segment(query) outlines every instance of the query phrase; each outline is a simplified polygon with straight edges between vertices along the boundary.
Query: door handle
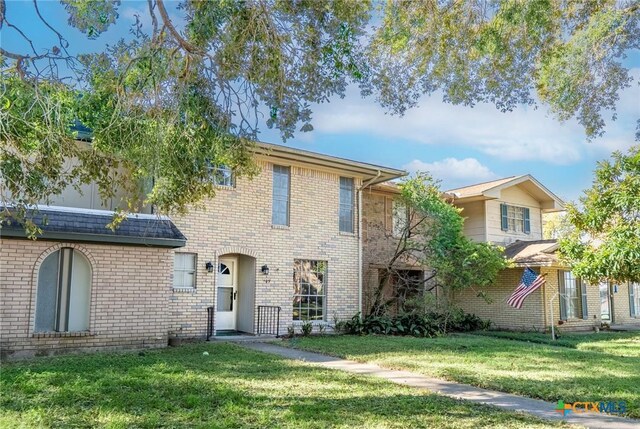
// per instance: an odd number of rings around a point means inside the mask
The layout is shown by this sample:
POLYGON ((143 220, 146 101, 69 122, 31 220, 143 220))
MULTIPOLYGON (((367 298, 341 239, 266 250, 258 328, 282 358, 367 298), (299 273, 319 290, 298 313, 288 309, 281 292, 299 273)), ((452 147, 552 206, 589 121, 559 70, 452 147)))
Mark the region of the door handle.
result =
POLYGON ((235 291, 233 295, 233 300, 236 300, 237 298, 237 291, 235 291))

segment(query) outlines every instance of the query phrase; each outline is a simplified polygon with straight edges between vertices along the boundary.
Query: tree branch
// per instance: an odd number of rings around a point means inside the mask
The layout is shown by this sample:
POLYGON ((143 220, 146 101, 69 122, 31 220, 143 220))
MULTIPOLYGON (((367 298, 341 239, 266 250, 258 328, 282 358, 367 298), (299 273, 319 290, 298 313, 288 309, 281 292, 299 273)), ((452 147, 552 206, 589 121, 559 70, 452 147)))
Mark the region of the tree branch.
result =
POLYGON ((189 53, 194 54, 202 54, 202 52, 194 46, 181 36, 174 26, 165 8, 163 0, 156 0, 156 5, 164 23, 164 24, 180 46, 189 53))

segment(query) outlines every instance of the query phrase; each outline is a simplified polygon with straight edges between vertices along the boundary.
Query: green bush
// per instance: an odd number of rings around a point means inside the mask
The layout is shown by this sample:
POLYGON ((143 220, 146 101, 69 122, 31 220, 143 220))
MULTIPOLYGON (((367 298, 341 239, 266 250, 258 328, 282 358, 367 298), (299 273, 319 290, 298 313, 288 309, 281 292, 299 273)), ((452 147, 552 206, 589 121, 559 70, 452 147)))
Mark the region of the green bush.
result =
POLYGON ((451 332, 464 332, 489 329, 491 321, 484 321, 475 315, 456 310, 448 313, 440 313, 432 312, 424 314, 410 313, 393 316, 368 316, 361 318, 359 313, 347 321, 343 321, 336 324, 336 330, 343 333, 354 335, 366 335, 370 334, 387 335, 409 335, 419 337, 429 337, 441 335, 451 332))

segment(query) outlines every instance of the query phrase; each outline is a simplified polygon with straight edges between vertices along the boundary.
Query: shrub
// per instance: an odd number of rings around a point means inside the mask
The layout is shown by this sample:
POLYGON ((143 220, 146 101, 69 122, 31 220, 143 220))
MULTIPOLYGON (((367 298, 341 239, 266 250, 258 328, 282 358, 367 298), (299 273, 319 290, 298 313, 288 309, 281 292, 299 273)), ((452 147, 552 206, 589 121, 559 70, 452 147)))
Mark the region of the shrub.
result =
POLYGON ((355 335, 377 334, 382 335, 410 335, 418 337, 429 337, 441 335, 450 332, 464 332, 489 329, 491 321, 485 321, 472 314, 467 314, 458 310, 447 313, 431 312, 426 314, 408 313, 395 316, 368 316, 361 318, 359 313, 347 321, 340 322, 340 332, 355 335))
POLYGON ((313 329, 313 325, 311 321, 306 321, 302 323, 301 328, 301 332, 303 336, 309 336, 311 333, 313 329))

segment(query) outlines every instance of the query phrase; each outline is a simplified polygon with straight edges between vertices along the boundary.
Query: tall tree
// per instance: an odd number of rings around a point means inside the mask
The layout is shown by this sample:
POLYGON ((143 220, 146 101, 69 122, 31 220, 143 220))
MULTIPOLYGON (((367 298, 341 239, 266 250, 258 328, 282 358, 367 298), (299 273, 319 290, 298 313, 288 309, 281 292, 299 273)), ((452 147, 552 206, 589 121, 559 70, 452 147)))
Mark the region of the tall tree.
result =
MULTIPOLYGON (((146 4, 151 27, 143 27, 139 18, 128 36, 107 47, 106 52, 78 54, 53 21, 41 13, 39 0, 32 3, 41 26, 52 35, 49 43, 40 48, 29 36, 30 29, 16 26, 11 11, 16 4, 0 0, 0 30, 21 35, 30 50, 24 52, 12 51, 4 44, 0 49, 0 166, 2 170, 2 203, 19 207, 19 213, 66 187, 97 181, 102 197, 107 198, 123 187, 130 189, 131 206, 137 204, 135 188, 145 184, 146 203, 154 204, 159 212, 184 211, 188 206, 214 194, 216 188, 209 178, 211 167, 221 163, 232 168, 238 176, 254 173, 251 150, 262 114, 268 115, 267 125, 279 129, 283 138, 290 138, 299 125, 303 132, 311 128, 310 104, 323 102, 335 95, 342 96, 348 84, 362 79, 366 70, 357 49, 371 8, 368 2, 343 0, 291 1, 184 1, 179 4, 150 0, 146 4), (78 144, 77 122, 91 130, 91 145, 78 144), (68 159, 76 159, 75 167, 68 169, 68 159), (176 15, 185 21, 178 26, 176 15)), ((110 0, 62 0, 72 26, 94 40, 118 21, 118 3, 110 0)))
POLYGON ((581 207, 571 203, 567 208, 567 219, 575 229, 569 236, 560 241, 560 254, 570 265, 575 274, 593 283, 603 280, 640 282, 640 146, 636 145, 626 153, 614 152, 612 159, 599 162, 592 187, 584 192, 580 199, 581 207))
MULTIPOLYGON (((560 120, 577 117, 589 137, 599 136, 605 127, 603 112, 614 112, 619 92, 630 84, 629 70, 621 63, 627 53, 640 49, 640 4, 636 1, 605 0, 582 2, 563 0, 391 0, 378 9, 371 0, 221 0, 217 1, 183 0, 177 3, 149 0, 128 35, 99 53, 82 52, 83 44, 43 10, 41 0, 32 1, 35 21, 24 27, 16 24, 20 3, 0 0, 0 31, 22 39, 25 49, 4 43, 0 48, 0 162, 2 169, 1 200, 25 209, 67 187, 96 181, 105 199, 124 186, 140 192, 162 212, 181 210, 214 194, 215 189, 208 177, 211 165, 228 164, 240 175, 252 175, 251 148, 263 116, 267 126, 279 129, 284 140, 313 127, 311 106, 345 94, 348 85, 359 85, 364 96, 373 94, 390 112, 401 113, 415 104, 421 95, 442 91, 446 102, 468 104, 488 101, 505 111, 522 104, 545 103, 560 120), (72 125, 79 121, 93 132, 91 146, 78 144, 72 125), (35 26, 51 36, 43 42, 34 39, 35 26), (78 164, 68 169, 68 158, 77 158, 78 164)), ((120 2, 109 0, 60 0, 69 18, 67 24, 88 39, 97 39, 118 23, 120 2)))
POLYGON ((426 173, 420 173, 399 185, 401 192, 400 200, 405 204, 407 217, 401 228, 395 251, 382 270, 378 283, 373 290, 372 305, 368 314, 375 315, 384 314, 390 307, 398 305, 402 307, 410 298, 423 298, 425 293, 437 288, 441 291, 440 303, 447 312, 454 302, 454 295, 456 291, 475 286, 488 286, 494 282, 500 270, 508 267, 508 262, 502 255, 501 248, 489 243, 476 243, 464 236, 463 229, 464 220, 460 214, 460 210, 444 199, 439 187, 439 183, 426 173), (407 272, 406 265, 414 266, 418 269, 428 268, 431 274, 418 280, 407 272))

